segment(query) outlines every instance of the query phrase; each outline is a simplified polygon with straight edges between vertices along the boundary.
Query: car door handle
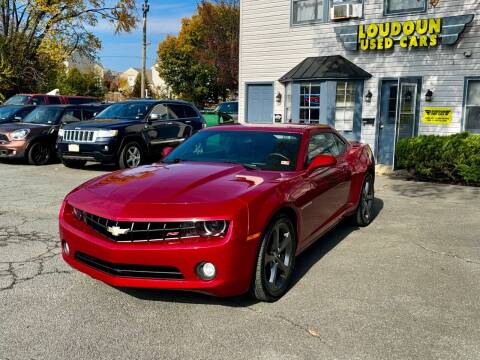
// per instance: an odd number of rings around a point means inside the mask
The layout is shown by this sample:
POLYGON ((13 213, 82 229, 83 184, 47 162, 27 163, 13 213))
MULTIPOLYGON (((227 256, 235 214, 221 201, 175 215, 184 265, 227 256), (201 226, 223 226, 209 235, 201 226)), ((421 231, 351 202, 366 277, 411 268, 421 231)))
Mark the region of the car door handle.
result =
POLYGON ((192 121, 184 121, 187 123, 192 123, 192 121))

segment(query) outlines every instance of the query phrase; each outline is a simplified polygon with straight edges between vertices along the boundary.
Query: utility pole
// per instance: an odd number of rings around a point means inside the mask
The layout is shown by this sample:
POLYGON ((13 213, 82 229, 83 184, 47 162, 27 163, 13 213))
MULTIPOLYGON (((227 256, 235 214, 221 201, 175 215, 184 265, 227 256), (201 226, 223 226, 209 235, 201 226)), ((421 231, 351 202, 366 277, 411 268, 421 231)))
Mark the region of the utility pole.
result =
POLYGON ((149 8, 148 0, 144 0, 144 3, 142 8, 143 12, 143 40, 142 57, 142 61, 141 84, 141 98, 145 98, 146 96, 146 63, 147 41, 147 15, 149 11, 150 7, 149 8))

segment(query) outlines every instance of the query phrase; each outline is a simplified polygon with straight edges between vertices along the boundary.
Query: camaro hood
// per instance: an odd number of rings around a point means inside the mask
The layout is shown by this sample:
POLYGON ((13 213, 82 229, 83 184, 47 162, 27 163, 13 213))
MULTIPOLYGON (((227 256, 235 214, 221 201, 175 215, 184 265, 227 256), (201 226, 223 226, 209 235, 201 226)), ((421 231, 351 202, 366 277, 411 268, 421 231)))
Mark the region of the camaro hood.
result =
POLYGON ((244 194, 257 189, 264 191, 273 186, 283 179, 282 174, 277 172, 255 171, 249 171, 239 165, 203 163, 182 163, 173 165, 157 164, 113 173, 90 181, 76 189, 69 195, 68 200, 73 206, 100 215, 125 214, 136 209, 141 209, 141 213, 148 214, 148 208, 164 209, 165 213, 177 215, 183 211, 185 215, 195 207, 199 209, 208 209, 209 213, 222 210, 222 206, 239 202, 244 194))
POLYGON ((65 125, 63 129, 72 130, 77 128, 82 129, 115 129, 122 128, 126 126, 138 123, 142 121, 138 119, 96 119, 98 120, 93 120, 81 122, 65 125))

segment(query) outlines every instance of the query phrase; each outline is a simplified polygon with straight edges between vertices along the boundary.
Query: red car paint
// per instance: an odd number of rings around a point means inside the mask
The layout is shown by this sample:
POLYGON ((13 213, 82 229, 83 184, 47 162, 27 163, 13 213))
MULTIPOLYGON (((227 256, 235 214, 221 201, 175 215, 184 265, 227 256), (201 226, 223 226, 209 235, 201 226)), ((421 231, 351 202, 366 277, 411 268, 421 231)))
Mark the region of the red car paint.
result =
POLYGON ((220 296, 233 296, 247 292, 251 282, 262 234, 270 221, 278 211, 286 211, 295 218, 298 243, 297 256, 343 218, 353 213, 358 205, 362 186, 367 171, 373 174, 374 160, 369 146, 356 143, 348 143, 346 151, 337 158, 337 164, 322 171, 309 174, 304 166, 309 137, 318 132, 336 132, 329 127, 289 125, 277 126, 231 126, 202 130, 205 131, 253 131, 294 133, 302 135, 296 170, 291 172, 269 171, 250 171, 237 164, 201 163, 157 164, 111 174, 94 179, 73 190, 66 198, 60 210, 60 238, 69 244, 69 256, 63 251, 63 259, 73 267, 93 277, 111 285, 121 287, 154 288, 190 290, 220 296), (72 207, 115 221, 188 221, 193 219, 210 220, 224 219, 231 221, 227 234, 220 238, 196 238, 157 242, 131 243, 117 243, 108 239, 75 217, 72 207), (151 279, 111 275, 80 262, 73 256, 77 251, 112 264, 129 264, 155 266, 171 266, 179 269, 184 279, 151 279), (204 281, 194 272, 200 262, 212 262, 217 268, 217 277, 211 281, 204 281))

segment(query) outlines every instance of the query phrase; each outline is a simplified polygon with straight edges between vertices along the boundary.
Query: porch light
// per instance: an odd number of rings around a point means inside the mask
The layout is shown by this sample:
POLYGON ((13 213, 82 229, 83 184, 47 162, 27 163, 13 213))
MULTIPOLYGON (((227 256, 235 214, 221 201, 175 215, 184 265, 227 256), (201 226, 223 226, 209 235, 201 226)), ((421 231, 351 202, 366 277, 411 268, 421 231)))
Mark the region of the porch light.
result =
POLYGON ((367 93, 365 96, 365 102, 367 103, 371 103, 372 101, 373 95, 371 91, 369 89, 367 93))
POLYGON ((281 104, 282 102, 282 95, 279 91, 276 96, 276 100, 277 104, 281 104))
POLYGON ((425 95, 425 101, 427 102, 431 102, 433 98, 433 94, 432 90, 428 89, 425 95))

